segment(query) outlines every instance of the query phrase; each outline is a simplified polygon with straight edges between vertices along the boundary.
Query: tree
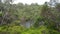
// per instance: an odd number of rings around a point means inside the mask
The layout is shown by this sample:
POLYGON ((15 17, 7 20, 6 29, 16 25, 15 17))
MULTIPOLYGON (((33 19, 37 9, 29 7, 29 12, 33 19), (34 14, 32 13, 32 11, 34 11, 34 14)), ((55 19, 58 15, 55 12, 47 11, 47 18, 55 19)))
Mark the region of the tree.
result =
MULTIPOLYGON (((15 7, 12 8, 13 5, 11 4, 12 2, 12 0, 2 0, 5 2, 7 3, 5 3, 1 2, 0 5, 0 13, 2 13, 2 16, 0 18, 1 18, 0 22, 1 20, 0 24, 6 24, 11 23, 13 19, 14 19, 12 15, 14 14, 10 12, 15 12, 13 10, 17 11, 13 8, 15 7), (12 17, 11 18, 11 16, 12 16, 12 17)), ((15 17, 15 16, 14 15, 14 17, 15 17)))

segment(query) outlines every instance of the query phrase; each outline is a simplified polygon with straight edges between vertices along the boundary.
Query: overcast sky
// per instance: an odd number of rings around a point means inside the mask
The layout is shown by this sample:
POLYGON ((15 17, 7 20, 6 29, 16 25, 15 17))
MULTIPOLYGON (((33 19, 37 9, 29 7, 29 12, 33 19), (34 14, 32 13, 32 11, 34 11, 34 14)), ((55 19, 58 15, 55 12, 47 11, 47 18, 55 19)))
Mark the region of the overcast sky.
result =
POLYGON ((44 2, 47 2, 45 1, 49 2, 49 0, 17 0, 13 3, 20 3, 18 2, 25 4, 25 3, 29 4, 33 3, 44 4, 44 2))

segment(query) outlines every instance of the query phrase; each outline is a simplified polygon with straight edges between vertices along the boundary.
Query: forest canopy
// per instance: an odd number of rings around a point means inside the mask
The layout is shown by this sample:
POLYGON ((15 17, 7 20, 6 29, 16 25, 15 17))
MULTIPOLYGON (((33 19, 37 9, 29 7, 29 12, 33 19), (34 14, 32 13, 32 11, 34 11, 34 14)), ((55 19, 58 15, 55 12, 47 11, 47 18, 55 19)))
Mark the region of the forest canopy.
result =
POLYGON ((30 5, 21 3, 15 4, 11 4, 15 1, 13 0, 6 0, 3 2, 0 0, 0 34, 6 34, 4 33, 9 34, 60 34, 60 2, 58 5, 57 3, 55 7, 48 6, 47 2, 46 2, 42 5, 36 4, 38 3, 33 3, 30 5))

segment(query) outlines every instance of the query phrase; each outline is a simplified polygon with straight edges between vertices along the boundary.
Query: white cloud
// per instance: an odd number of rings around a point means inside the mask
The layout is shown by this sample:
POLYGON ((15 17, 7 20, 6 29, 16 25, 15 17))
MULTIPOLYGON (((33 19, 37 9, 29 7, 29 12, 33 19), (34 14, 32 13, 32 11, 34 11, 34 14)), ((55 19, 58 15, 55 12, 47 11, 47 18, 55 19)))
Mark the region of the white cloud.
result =
POLYGON ((25 4, 25 3, 29 4, 33 3, 44 4, 44 2, 47 2, 45 1, 49 2, 49 0, 17 0, 13 3, 20 3, 18 2, 25 4))

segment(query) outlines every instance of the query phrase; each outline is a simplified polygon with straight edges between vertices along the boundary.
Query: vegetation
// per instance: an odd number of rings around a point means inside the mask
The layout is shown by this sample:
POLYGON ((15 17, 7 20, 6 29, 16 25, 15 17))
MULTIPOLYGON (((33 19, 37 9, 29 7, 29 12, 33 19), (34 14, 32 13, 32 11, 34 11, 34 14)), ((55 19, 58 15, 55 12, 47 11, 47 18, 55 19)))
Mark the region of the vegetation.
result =
POLYGON ((34 4, 33 2, 31 5, 26 4, 25 5, 21 3, 18 3, 18 4, 12 4, 13 2, 12 0, 7 0, 3 2, 0 1, 0 34, 60 34, 60 12, 59 11, 60 11, 60 4, 57 4, 55 7, 51 7, 47 5, 46 1, 45 4, 42 5, 38 5, 37 3, 34 4), (28 24, 26 28, 26 22, 29 22, 27 23, 28 24), (28 23, 30 23, 30 27, 28 26, 29 24, 28 23), (22 23, 24 23, 22 24, 22 23), (7 2, 8 1, 8 2, 7 2), (30 22, 31 22, 31 23, 30 22), (31 25, 32 24, 32 25, 31 25))

